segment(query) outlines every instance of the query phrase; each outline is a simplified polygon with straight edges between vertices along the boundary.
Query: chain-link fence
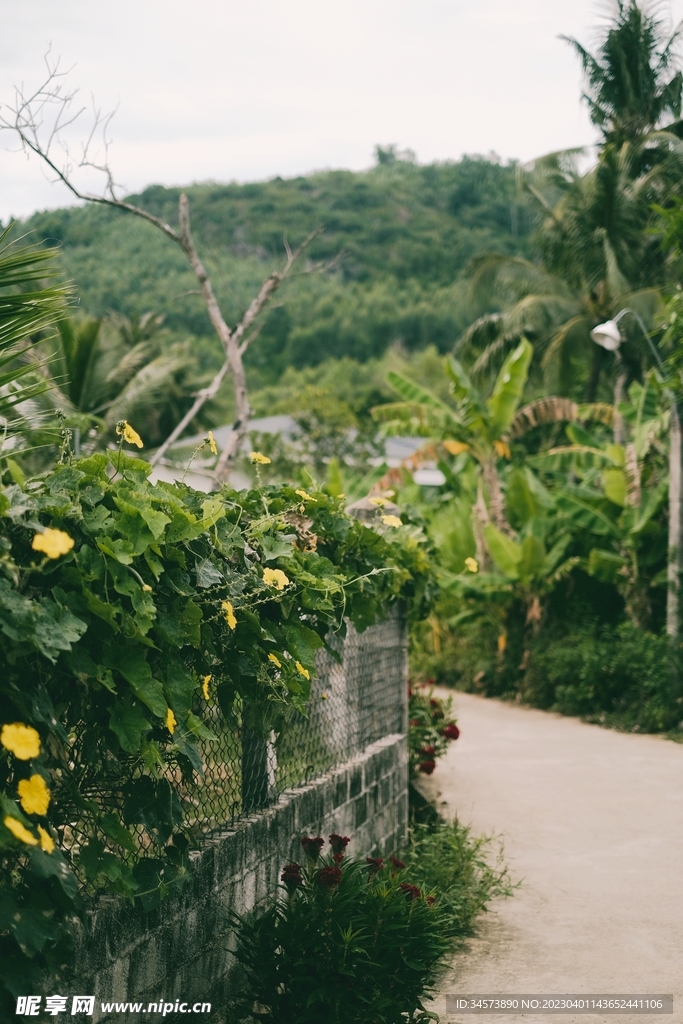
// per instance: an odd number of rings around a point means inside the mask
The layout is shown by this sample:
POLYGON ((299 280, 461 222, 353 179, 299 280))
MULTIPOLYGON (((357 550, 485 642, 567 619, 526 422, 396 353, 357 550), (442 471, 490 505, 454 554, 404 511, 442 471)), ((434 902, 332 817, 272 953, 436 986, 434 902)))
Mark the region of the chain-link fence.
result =
POLYGON ((397 608, 385 620, 360 634, 349 624, 345 639, 330 638, 339 656, 339 662, 323 649, 318 654, 307 718, 292 709, 282 733, 269 739, 239 723, 228 723, 217 710, 211 728, 216 738, 203 744, 204 776, 182 786, 189 825, 202 836, 273 803, 281 792, 307 782, 349 759, 384 736, 407 731, 407 636, 405 622, 397 608))
MULTIPOLYGON (((209 724, 213 738, 200 744, 203 770, 189 777, 177 767, 168 766, 156 786, 166 785, 170 808, 163 822, 156 811, 150 819, 150 807, 158 807, 158 793, 147 776, 108 778, 107 785, 115 817, 124 816, 124 799, 132 794, 141 816, 130 821, 134 845, 122 857, 133 865, 140 857, 154 855, 165 844, 172 828, 181 825, 192 833, 196 844, 246 815, 257 813, 277 800, 280 793, 306 783, 349 760, 382 737, 407 732, 407 631, 404 617, 395 607, 384 621, 359 634, 349 622, 346 637, 330 636, 328 642, 338 655, 337 660, 325 648, 318 651, 307 716, 290 709, 282 732, 266 737, 242 723, 241 714, 228 721, 217 704, 211 706, 209 724)), ((77 819, 63 829, 62 847, 77 853, 90 839, 77 819)), ((100 883, 87 882, 82 893, 92 900, 97 898, 100 883)))

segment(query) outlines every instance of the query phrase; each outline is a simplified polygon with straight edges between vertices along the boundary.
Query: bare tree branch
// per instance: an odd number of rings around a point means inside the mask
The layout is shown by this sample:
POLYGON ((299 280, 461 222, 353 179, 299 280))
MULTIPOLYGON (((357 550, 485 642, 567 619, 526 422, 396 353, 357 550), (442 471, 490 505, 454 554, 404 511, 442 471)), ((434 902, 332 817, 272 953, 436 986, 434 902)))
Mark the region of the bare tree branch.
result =
POLYGON ((232 432, 219 458, 215 471, 215 478, 219 483, 226 481, 242 447, 248 428, 248 423, 251 412, 249 405, 242 356, 251 339, 247 339, 240 344, 245 334, 271 296, 289 275, 292 267, 322 229, 318 226, 297 249, 289 252, 284 268, 280 271, 274 271, 263 283, 259 292, 250 305, 231 336, 231 341, 235 348, 234 359, 231 363, 236 404, 236 414, 232 432))
MULTIPOLYGON (((14 106, 7 107, 10 117, 0 112, 0 127, 16 132, 25 152, 37 155, 67 189, 80 200, 116 208, 145 220, 154 225, 182 249, 196 278, 211 321, 224 353, 223 363, 208 386, 196 394, 194 403, 151 459, 152 466, 158 463, 195 417, 206 402, 215 397, 226 375, 230 373, 233 379, 236 413, 232 432, 216 466, 215 477, 218 483, 226 481, 243 444, 251 414, 243 356, 258 330, 247 333, 270 298, 291 273, 292 267, 322 229, 317 227, 295 251, 284 241, 286 259, 283 269, 270 274, 234 329, 230 329, 223 316, 207 271, 198 253, 191 231, 188 199, 184 193, 179 198, 178 231, 162 219, 142 208, 117 197, 117 186, 110 167, 108 130, 114 111, 104 115, 92 100, 93 120, 91 129, 81 147, 81 156, 76 162, 72 160, 64 131, 75 123, 86 107, 75 107, 77 90, 68 91, 65 84, 66 72, 60 71, 60 60, 52 61, 49 50, 45 58, 47 77, 35 92, 27 95, 22 88, 16 87, 14 106), (80 169, 88 169, 104 175, 105 183, 102 194, 85 191, 76 184, 73 173, 80 169), (93 153, 97 136, 101 137, 104 153, 103 160, 93 153), (53 151, 59 146, 64 160, 60 163, 53 151)), ((317 264, 304 271, 310 273, 325 269, 333 264, 317 264)))

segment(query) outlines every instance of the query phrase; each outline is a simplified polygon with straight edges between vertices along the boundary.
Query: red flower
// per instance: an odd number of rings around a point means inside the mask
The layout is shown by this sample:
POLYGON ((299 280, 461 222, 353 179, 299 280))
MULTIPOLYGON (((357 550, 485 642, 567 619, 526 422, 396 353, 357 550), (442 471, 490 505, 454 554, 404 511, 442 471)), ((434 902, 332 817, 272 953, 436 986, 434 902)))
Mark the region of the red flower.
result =
POLYGON ((455 723, 450 723, 441 730, 441 735, 450 740, 457 740, 460 734, 460 731, 458 727, 455 723))
POLYGON ((342 863, 344 859, 344 853, 339 852, 341 853, 334 853, 333 858, 334 862, 338 865, 342 863))
POLYGON ((342 873, 339 867, 326 866, 320 869, 317 874, 317 879, 320 884, 326 887, 332 888, 338 885, 342 879, 342 873))
POLYGON ((409 725, 413 727, 417 727, 421 724, 420 723, 419 719, 415 718, 414 719, 410 719, 409 724, 409 725))
POLYGON ((425 898, 427 903, 431 906, 434 905, 435 901, 435 897, 432 895, 427 895, 425 898))
POLYGON ((419 765, 419 770, 425 774, 431 775, 435 769, 436 765, 435 760, 424 760, 419 765))
POLYGON ((346 836, 342 836, 338 834, 329 834, 329 841, 334 854, 343 854, 347 845, 350 843, 350 838, 346 836))
POLYGON ((434 755, 436 752, 436 747, 432 745, 428 746, 421 747, 419 753, 425 755, 434 755))
POLYGON ((322 837, 303 837, 300 841, 302 846, 308 857, 309 857, 313 860, 317 860, 325 841, 322 837))
POLYGON ((412 901, 421 898, 422 894, 420 888, 414 885, 405 882, 400 884, 400 888, 408 900, 412 901))
POLYGON ((443 709, 440 701, 436 699, 432 698, 429 701, 432 714, 432 718, 436 719, 440 719, 444 717, 443 709))
POLYGON ((285 865, 281 876, 281 880, 287 887, 291 891, 296 888, 303 885, 303 879, 301 873, 301 869, 299 863, 292 863, 285 865))
POLYGON ((390 856, 390 861, 393 867, 398 871, 406 868, 406 864, 394 856, 390 856))
POLYGON ((370 872, 374 874, 382 870, 383 866, 383 858, 366 857, 366 863, 370 872))

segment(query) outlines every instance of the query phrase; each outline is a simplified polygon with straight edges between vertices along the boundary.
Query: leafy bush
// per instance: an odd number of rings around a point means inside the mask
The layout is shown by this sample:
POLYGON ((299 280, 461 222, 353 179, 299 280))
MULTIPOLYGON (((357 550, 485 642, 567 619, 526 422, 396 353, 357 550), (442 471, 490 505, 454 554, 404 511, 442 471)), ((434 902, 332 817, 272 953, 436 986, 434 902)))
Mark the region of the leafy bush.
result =
POLYGON ((259 917, 252 914, 238 920, 237 959, 245 968, 248 991, 243 1009, 247 1018, 284 1024, 343 1024, 396 1024, 430 1019, 423 1009, 421 998, 433 980, 450 946, 445 915, 432 892, 423 893, 401 861, 367 857, 366 861, 346 859, 342 853, 348 839, 331 835, 332 854, 319 859, 322 838, 301 840, 310 853, 305 867, 288 864, 282 874, 284 892, 259 917))
MULTIPOLYGON (((229 722, 242 718, 254 731, 280 730, 290 706, 305 712, 315 654, 331 627, 343 630, 345 615, 362 631, 392 600, 407 599, 414 611, 429 598, 429 562, 416 530, 408 525, 379 533, 346 516, 338 499, 288 487, 268 487, 240 493, 226 489, 208 496, 181 484, 149 483, 149 465, 118 451, 63 464, 49 475, 24 482, 21 476, 0 489, 0 763, 0 977, 12 993, 26 992, 44 969, 64 960, 62 940, 67 942, 82 889, 111 891, 150 906, 188 876, 188 849, 196 842, 183 803, 180 782, 203 770, 200 744, 210 741, 211 706, 217 704, 229 722)), ((121 434, 133 444, 137 435, 126 424, 121 434)))
POLYGON ((577 715, 648 732, 659 732, 675 728, 683 714, 683 691, 680 675, 672 670, 672 655, 669 638, 641 630, 628 621, 614 626, 594 622, 563 637, 541 637, 532 651, 529 666, 521 682, 520 691, 523 699, 536 706, 550 707, 564 714, 577 715))
POLYGON ((450 716, 452 701, 434 697, 433 688, 426 690, 417 684, 414 688, 409 686, 409 699, 408 714, 409 718, 408 741, 410 772, 416 776, 420 773, 431 775, 436 766, 436 759, 444 755, 450 742, 458 739, 460 732, 455 719, 450 716))

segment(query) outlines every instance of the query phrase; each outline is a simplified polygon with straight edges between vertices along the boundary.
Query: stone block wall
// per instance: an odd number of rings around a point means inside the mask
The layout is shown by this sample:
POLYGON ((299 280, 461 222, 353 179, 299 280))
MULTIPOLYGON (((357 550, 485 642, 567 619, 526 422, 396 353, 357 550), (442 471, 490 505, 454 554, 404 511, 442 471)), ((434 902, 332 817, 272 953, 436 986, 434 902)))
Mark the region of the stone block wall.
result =
MULTIPOLYGON (((102 1013, 101 1002, 175 1003, 211 1003, 212 1011, 189 1019, 229 1024, 226 1008, 235 961, 230 953, 231 937, 227 913, 251 910, 276 889, 284 863, 302 859, 299 838, 306 834, 325 836, 334 831, 353 837, 349 853, 383 855, 399 850, 408 832, 408 794, 407 742, 404 733, 394 733, 373 743, 362 752, 308 784, 284 792, 273 805, 212 836, 196 856, 194 875, 181 895, 164 901, 157 910, 146 914, 116 900, 101 903, 92 917, 92 926, 78 947, 72 992, 96 994, 94 1017, 82 1018, 109 1024, 130 1024, 158 1019, 154 1012, 102 1013)), ((179 1014, 170 1013, 167 1019, 184 1020, 179 1014)))

